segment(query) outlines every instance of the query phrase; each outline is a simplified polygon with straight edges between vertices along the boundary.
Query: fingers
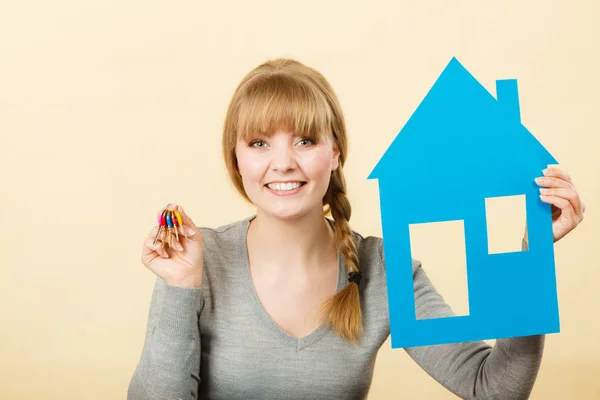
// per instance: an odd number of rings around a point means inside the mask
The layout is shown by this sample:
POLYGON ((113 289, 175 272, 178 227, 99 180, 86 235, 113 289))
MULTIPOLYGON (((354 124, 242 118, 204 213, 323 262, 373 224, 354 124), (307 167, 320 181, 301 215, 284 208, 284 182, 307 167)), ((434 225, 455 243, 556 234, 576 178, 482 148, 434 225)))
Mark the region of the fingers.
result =
POLYGON ((169 255, 166 249, 162 247, 162 241, 160 237, 155 241, 156 235, 158 231, 159 227, 155 226, 151 231, 147 237, 144 242, 142 256, 144 259, 153 254, 151 253, 155 253, 164 258, 169 258, 169 255))
POLYGON ((182 220, 183 224, 186 228, 186 232, 189 236, 193 236, 197 233, 197 228, 191 218, 187 215, 182 207, 178 205, 176 210, 180 213, 182 220))
POLYGON ((580 221, 573 208, 571 204, 568 200, 561 197, 548 195, 541 195, 541 200, 545 202, 553 205, 560 209, 561 209, 561 218, 564 222, 565 228, 569 230, 569 231, 575 228, 580 221))
POLYGON ((549 187, 564 188, 573 188, 573 187, 572 183, 561 178, 553 177, 540 177, 535 179, 536 183, 541 186, 549 187))
POLYGON ((185 233, 189 239, 201 243, 202 240, 201 235, 198 234, 199 232, 195 224, 189 216, 185 212, 182 206, 178 205, 173 207, 173 209, 178 211, 181 217, 183 225, 180 231, 183 235, 183 229, 185 229, 185 233))
MULTIPOLYGON (((169 248, 172 248, 178 251, 183 251, 184 249, 182 245, 177 239, 177 238, 174 234, 172 235, 171 235, 169 248)), ((182 236, 178 239, 182 240, 182 236)), ((157 245, 159 244, 157 241, 157 245)))
MULTIPOLYGON (((570 176, 567 173, 556 167, 548 166, 550 167, 543 171, 545 177, 536 178, 536 182, 539 186, 545 186, 539 189, 542 196, 552 196, 560 198, 569 202, 578 221, 583 220, 583 214, 585 211, 585 206, 582 202, 570 176)), ((557 204, 553 203, 557 208, 564 209, 557 204)), ((565 203, 560 200, 561 205, 565 203)))
POLYGON ((550 177, 554 177, 567 182, 571 184, 573 184, 573 182, 569 174, 557 167, 549 165, 548 168, 543 171, 544 175, 550 177))
POLYGON ((541 188, 540 191, 541 195, 558 197, 569 202, 574 211, 575 215, 579 217, 583 214, 582 210, 582 206, 577 193, 574 189, 569 189, 559 188, 555 189, 549 188, 541 188))
POLYGON ((169 258, 169 248, 179 251, 184 251, 184 248, 173 236, 172 241, 172 247, 167 248, 163 247, 162 232, 158 237, 156 236, 160 226, 154 226, 147 237, 144 242, 143 256, 146 257, 150 256, 153 252, 164 258, 169 258))

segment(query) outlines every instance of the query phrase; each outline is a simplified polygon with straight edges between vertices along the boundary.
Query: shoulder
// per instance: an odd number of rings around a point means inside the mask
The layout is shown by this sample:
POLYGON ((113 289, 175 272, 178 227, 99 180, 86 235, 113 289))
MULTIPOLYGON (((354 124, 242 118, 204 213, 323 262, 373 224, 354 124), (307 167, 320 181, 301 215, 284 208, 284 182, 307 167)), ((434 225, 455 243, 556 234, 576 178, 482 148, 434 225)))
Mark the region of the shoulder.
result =
MULTIPOLYGON (((378 236, 369 236, 363 235, 353 229, 353 235, 357 248, 360 264, 367 263, 376 263, 380 272, 385 273, 386 271, 386 263, 384 239, 378 236)), ((413 276, 420 267, 421 269, 421 263, 418 259, 411 258, 412 264, 412 271, 413 276)))
POLYGON ((245 241, 248 222, 248 218, 245 218, 215 227, 201 226, 196 227, 202 233, 203 251, 203 257, 204 271, 208 273, 211 271, 218 274, 224 273, 228 270, 232 270, 243 265, 245 256, 245 241))
POLYGON ((202 234, 204 245, 216 245, 217 247, 230 245, 233 246, 238 245, 240 241, 244 236, 245 232, 244 229, 248 223, 248 218, 243 219, 231 222, 215 227, 201 226, 197 226, 197 228, 202 234))
POLYGON ((214 295, 223 291, 231 292, 231 289, 224 289, 239 281, 238 277, 242 274, 246 273, 245 264, 245 229, 247 225, 247 218, 227 223, 215 227, 205 226, 196 226, 197 230, 201 232, 203 247, 202 253, 203 263, 203 296, 208 305, 212 303, 214 295))

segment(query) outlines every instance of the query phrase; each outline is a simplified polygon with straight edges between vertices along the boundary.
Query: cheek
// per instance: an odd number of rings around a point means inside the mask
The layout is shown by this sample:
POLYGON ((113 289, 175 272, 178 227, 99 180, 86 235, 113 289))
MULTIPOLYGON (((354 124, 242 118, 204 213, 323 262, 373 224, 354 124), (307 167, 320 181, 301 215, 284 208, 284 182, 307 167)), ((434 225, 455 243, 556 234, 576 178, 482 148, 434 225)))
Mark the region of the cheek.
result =
POLYGON ((328 152, 315 152, 311 154, 307 154, 303 159, 304 172, 311 178, 316 179, 322 179, 329 176, 331 171, 331 163, 332 155, 328 152))
POLYGON ((264 170, 265 166, 265 162, 264 158, 254 156, 246 151, 241 150, 237 152, 237 159, 239 171, 242 176, 245 180, 262 174, 264 170))

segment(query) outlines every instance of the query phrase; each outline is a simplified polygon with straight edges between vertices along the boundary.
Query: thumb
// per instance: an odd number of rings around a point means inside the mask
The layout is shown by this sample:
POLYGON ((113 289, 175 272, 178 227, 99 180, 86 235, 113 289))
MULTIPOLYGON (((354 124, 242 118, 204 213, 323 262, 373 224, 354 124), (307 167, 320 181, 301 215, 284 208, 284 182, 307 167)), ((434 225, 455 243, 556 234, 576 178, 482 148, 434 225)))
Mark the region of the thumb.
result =
POLYGON ((201 240, 200 235, 198 235, 199 231, 197 227, 190 217, 186 214, 182 206, 178 205, 175 209, 179 212, 182 219, 183 227, 182 227, 190 240, 195 240, 196 242, 199 238, 201 240))

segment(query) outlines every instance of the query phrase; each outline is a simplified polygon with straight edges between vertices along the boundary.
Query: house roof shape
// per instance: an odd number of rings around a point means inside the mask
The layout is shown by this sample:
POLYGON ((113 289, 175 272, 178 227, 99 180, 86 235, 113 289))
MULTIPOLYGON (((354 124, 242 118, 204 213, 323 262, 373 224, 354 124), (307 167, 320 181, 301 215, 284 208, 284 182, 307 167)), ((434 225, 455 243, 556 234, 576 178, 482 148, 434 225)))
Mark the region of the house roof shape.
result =
POLYGON ((484 188, 492 186, 499 193, 510 194, 534 177, 541 175, 541 169, 557 161, 521 122, 516 79, 497 80, 497 99, 457 60, 454 56, 439 76, 420 104, 378 162, 368 177, 395 184, 399 182, 406 187, 424 194, 428 191, 432 194, 450 186, 455 189, 467 188, 472 192, 474 187, 484 188))

